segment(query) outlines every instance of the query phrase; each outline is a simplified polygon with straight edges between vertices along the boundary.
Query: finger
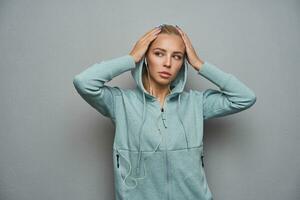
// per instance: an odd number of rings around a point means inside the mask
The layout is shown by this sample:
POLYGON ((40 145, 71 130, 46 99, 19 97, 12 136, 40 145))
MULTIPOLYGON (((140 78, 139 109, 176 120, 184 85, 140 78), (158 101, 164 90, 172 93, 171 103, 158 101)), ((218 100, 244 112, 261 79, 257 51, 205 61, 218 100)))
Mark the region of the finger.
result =
POLYGON ((144 38, 141 39, 143 40, 148 40, 152 38, 154 37, 152 36, 156 37, 161 30, 162 29, 155 29, 157 30, 153 30, 153 31, 148 33, 144 38))
POLYGON ((185 40, 185 35, 183 31, 178 27, 176 27, 182 38, 185 40))
POLYGON ((155 31, 156 30, 156 26, 155 28, 153 28, 148 31, 143 35, 145 36, 149 34, 149 33, 155 31))
POLYGON ((181 30, 179 30, 179 31, 181 35, 181 36, 185 38, 186 36, 185 32, 184 32, 181 30))
POLYGON ((181 28, 177 27, 176 27, 178 31, 179 31, 181 35, 184 39, 189 40, 187 35, 181 28))
POLYGON ((187 43, 186 35, 183 34, 183 31, 176 27, 180 34, 185 44, 187 43))
POLYGON ((179 31, 182 35, 183 31, 180 27, 176 26, 175 26, 178 31, 179 31))
POLYGON ((157 38, 158 35, 160 31, 158 32, 157 32, 151 35, 144 40, 148 43, 148 44, 157 38))
POLYGON ((183 31, 178 27, 176 27, 180 33, 185 43, 190 46, 191 44, 189 43, 191 43, 189 38, 185 32, 183 31))
POLYGON ((158 31, 159 30, 161 29, 158 27, 156 27, 152 29, 147 32, 143 35, 141 39, 145 38, 150 35, 158 31))

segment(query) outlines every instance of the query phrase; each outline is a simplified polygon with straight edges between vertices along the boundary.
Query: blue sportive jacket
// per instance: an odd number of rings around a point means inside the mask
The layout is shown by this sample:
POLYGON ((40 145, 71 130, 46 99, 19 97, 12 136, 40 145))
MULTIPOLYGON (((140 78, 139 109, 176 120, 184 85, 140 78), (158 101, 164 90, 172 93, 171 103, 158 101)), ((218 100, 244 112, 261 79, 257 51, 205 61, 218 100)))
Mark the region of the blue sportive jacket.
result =
POLYGON ((203 160, 203 122, 207 119, 224 116, 242 111, 252 106, 256 101, 256 96, 254 92, 232 74, 224 72, 212 63, 205 61, 201 68, 196 72, 216 85, 221 90, 207 89, 203 91, 193 90, 185 91, 184 89, 187 79, 189 62, 185 58, 180 70, 171 84, 171 93, 166 96, 163 110, 157 98, 146 91, 142 82, 142 73, 145 68, 145 57, 136 63, 133 57, 129 54, 107 60, 102 60, 92 65, 74 77, 73 83, 77 91, 84 100, 103 115, 110 118, 115 128, 115 133, 112 151, 115 193, 115 200, 213 200, 212 194, 206 179, 203 160), (110 80, 130 69, 137 86, 133 89, 127 89, 105 85, 110 80))

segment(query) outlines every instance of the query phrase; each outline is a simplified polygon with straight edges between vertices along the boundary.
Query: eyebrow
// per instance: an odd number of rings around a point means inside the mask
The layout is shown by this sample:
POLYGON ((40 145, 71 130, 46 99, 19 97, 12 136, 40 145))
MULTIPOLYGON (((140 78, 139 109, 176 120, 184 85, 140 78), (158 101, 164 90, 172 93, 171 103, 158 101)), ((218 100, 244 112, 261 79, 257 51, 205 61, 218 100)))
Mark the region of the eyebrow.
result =
MULTIPOLYGON (((162 51, 166 52, 166 50, 161 48, 157 48, 159 47, 155 48, 152 50, 158 49, 162 51)), ((184 53, 180 51, 174 51, 174 53, 179 53, 183 55, 184 53)))

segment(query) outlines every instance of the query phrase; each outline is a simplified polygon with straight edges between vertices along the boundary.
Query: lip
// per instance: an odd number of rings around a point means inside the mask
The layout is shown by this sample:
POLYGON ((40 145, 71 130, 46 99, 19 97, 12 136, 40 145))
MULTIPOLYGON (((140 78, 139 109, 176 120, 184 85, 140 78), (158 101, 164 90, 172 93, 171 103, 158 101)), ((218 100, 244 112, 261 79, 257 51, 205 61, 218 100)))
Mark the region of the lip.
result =
POLYGON ((165 71, 161 71, 163 72, 158 72, 161 74, 171 76, 171 74, 165 71))

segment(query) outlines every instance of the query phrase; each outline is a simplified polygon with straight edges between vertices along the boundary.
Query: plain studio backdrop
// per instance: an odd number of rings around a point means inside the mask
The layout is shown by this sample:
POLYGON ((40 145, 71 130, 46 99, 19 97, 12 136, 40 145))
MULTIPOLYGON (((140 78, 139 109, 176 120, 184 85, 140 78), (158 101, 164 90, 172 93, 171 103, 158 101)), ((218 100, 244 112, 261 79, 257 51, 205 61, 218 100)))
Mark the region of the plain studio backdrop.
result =
MULTIPOLYGON (((85 102, 77 93, 72 83, 73 77, 94 63, 129 54, 135 43, 145 32, 162 23, 178 25, 188 34, 199 57, 216 65, 221 69, 236 76, 255 92, 257 100, 254 106, 249 109, 233 115, 206 121, 204 130, 205 168, 209 185, 216 200, 252 200, 256 199, 289 200, 300 200, 300 144, 299 117, 300 31, 300 4, 299 0, 211 1, 136 1, 78 1, 1 0, 0 5, 0 62, 1 66, 0 77, 1 96, 0 105, 0 200, 114 200, 112 153, 112 147, 114 136, 114 128, 109 118, 103 116, 85 102)), ((217 88, 214 84, 197 74, 193 68, 189 68, 188 82, 185 90, 196 89, 217 88)), ((135 83, 129 71, 113 79, 108 85, 134 89, 135 83)))

